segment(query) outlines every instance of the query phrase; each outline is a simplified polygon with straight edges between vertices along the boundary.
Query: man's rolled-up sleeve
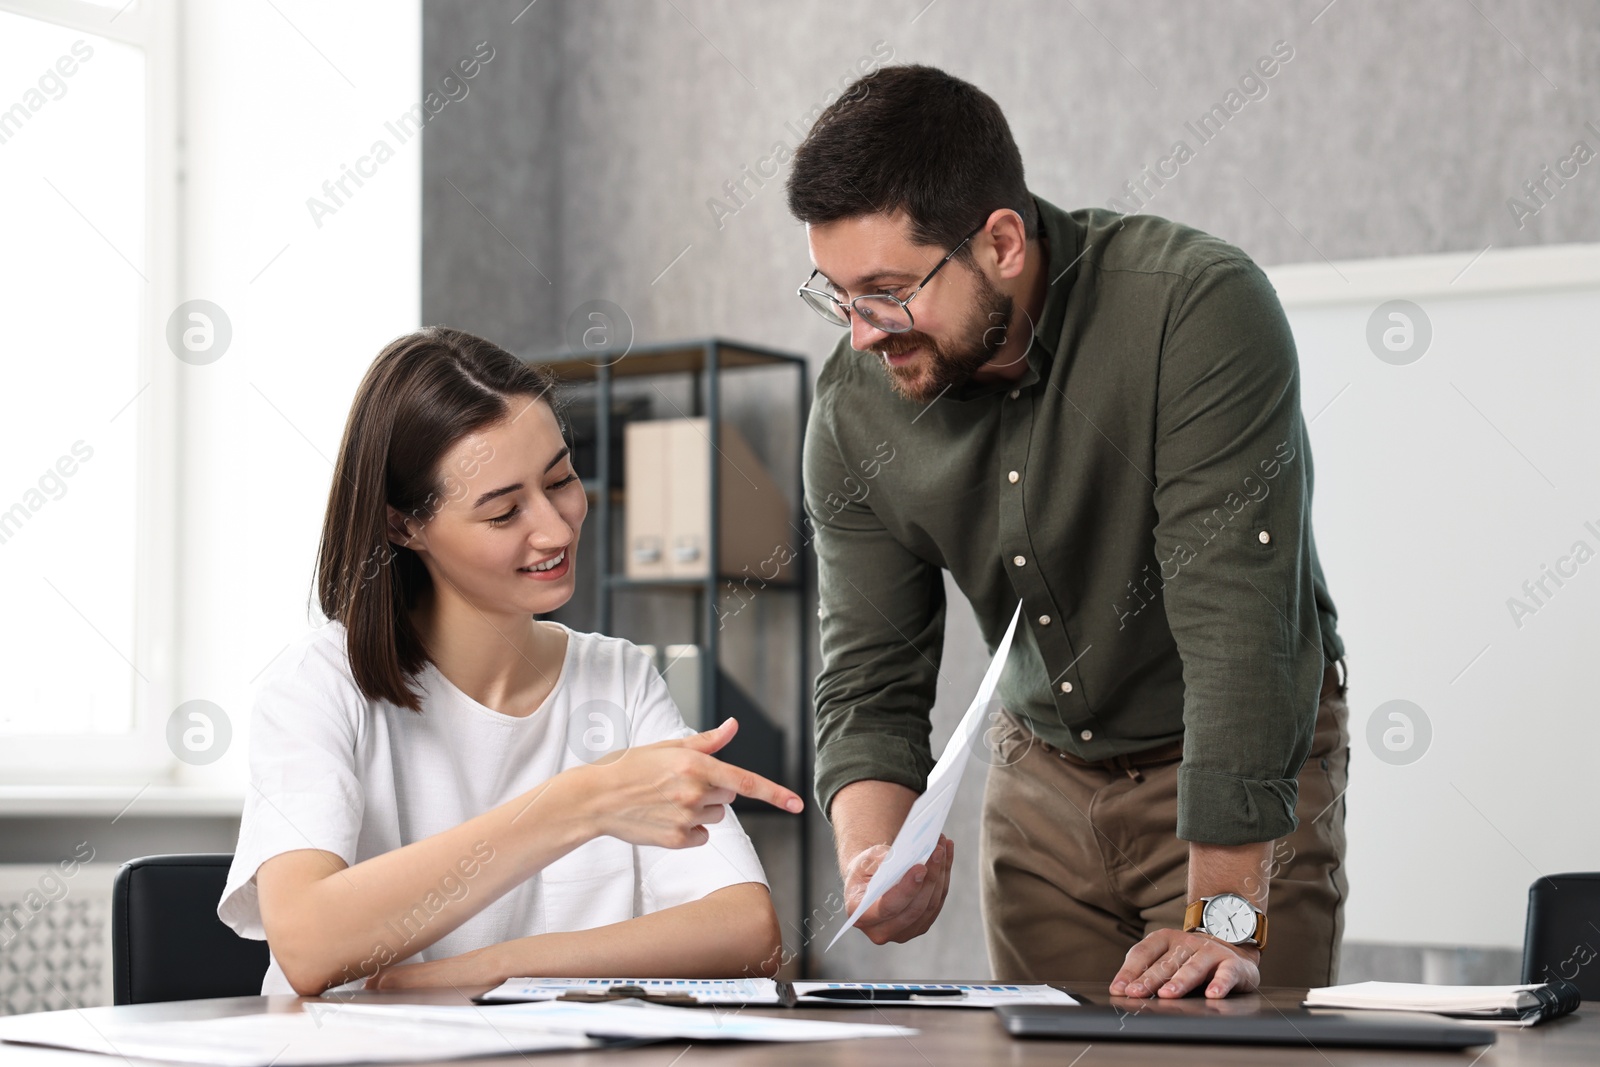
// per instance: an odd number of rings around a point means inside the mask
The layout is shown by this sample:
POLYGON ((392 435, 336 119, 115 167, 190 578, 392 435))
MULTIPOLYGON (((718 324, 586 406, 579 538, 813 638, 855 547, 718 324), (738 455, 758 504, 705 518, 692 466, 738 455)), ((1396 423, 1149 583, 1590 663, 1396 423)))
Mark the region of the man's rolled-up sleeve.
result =
POLYGON ((1273 840, 1294 831, 1298 774, 1312 742, 1323 659, 1313 580, 1309 450, 1300 408, 1298 366, 1293 338, 1274 290, 1260 269, 1247 260, 1227 259, 1204 268, 1172 313, 1162 351, 1156 419, 1156 552, 1162 568, 1166 614, 1183 662, 1185 742, 1178 787, 1178 838, 1194 842, 1230 845, 1273 840))
POLYGON ((944 630, 945 596, 941 571, 909 551, 890 534, 873 508, 873 495, 883 489, 884 467, 906 458, 883 460, 893 442, 863 450, 859 457, 840 445, 833 423, 835 408, 821 389, 809 422, 804 451, 805 503, 818 562, 821 669, 815 684, 816 730, 816 798, 825 817, 830 818, 833 798, 842 787, 859 780, 891 781, 921 792, 932 766, 929 713, 934 700, 944 630))

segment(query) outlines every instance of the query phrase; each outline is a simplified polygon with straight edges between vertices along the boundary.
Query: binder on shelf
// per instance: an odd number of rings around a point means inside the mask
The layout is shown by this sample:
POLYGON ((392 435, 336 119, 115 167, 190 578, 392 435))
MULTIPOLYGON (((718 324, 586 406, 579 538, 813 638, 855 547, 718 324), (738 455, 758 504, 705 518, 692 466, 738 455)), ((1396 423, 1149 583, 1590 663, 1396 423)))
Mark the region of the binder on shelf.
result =
MULTIPOLYGON (((702 579, 711 575, 710 545, 712 453, 707 417, 630 421, 624 431, 624 458, 626 494, 624 574, 630 579, 702 579)), ((793 579, 793 553, 779 550, 790 541, 788 525, 790 506, 773 478, 735 426, 722 421, 716 460, 720 487, 718 577, 755 577, 772 582, 793 579)))

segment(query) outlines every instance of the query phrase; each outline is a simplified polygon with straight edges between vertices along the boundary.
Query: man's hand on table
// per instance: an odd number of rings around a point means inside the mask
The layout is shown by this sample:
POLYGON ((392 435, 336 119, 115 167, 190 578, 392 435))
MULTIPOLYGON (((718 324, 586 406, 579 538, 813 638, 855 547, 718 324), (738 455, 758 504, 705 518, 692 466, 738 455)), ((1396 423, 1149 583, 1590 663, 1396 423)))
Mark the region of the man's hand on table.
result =
MULTIPOLYGON (((1234 945, 1202 932, 1165 929, 1150 933, 1130 950, 1108 989, 1115 996, 1177 998, 1202 988, 1208 998, 1221 998, 1235 992, 1251 992, 1259 989, 1261 949, 1252 945, 1234 945)), ((1186 899, 1196 901, 1218 893, 1243 891, 1259 908, 1266 908, 1269 879, 1276 873, 1272 857, 1273 841, 1238 845, 1219 845, 1190 842, 1186 899)))
POLYGON ((1131 949, 1109 988, 1113 996, 1179 998, 1203 986, 1208 998, 1224 997, 1233 992, 1249 992, 1258 989, 1260 984, 1259 963, 1262 952, 1256 947, 1229 944, 1207 934, 1166 929, 1155 931, 1131 949))

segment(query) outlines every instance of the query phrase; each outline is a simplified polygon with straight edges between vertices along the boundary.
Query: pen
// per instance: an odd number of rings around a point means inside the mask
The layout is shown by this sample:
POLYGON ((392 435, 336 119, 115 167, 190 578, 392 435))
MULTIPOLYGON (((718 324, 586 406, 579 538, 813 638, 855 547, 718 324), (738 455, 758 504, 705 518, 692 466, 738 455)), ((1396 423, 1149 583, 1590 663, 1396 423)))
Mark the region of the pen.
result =
POLYGON ((838 1000, 879 1001, 904 1001, 926 997, 947 997, 960 998, 966 995, 964 991, 957 989, 926 988, 877 989, 871 988, 833 988, 808 991, 804 997, 838 1000))
POLYGON ((699 1006, 701 1002, 693 996, 682 994, 660 994, 650 993, 639 995, 581 992, 571 991, 554 999, 565 1002, 590 1003, 601 1003, 627 999, 637 999, 645 1002, 687 1007, 699 1006))

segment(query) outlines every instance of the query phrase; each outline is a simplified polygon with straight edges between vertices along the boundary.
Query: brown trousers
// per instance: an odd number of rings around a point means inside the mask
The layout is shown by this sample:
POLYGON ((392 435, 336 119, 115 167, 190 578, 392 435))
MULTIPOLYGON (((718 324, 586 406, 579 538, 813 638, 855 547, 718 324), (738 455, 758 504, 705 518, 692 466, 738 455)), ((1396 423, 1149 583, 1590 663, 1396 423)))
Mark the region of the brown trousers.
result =
MULTIPOLYGON (((991 965, 996 979, 1009 982, 1110 981, 1135 943, 1158 928, 1180 929, 1186 905, 1188 843, 1176 837, 1177 779, 1182 744, 1115 760, 1086 762, 1043 743, 1007 712, 1002 717, 984 799, 980 851, 983 907, 991 965)), ((1330 664, 1324 673, 1313 747, 1298 777, 1297 830, 1274 843, 1267 910, 1271 927, 1260 965, 1262 985, 1311 987, 1336 984, 1347 886, 1344 820, 1349 753, 1348 708, 1337 668, 1330 664)))

